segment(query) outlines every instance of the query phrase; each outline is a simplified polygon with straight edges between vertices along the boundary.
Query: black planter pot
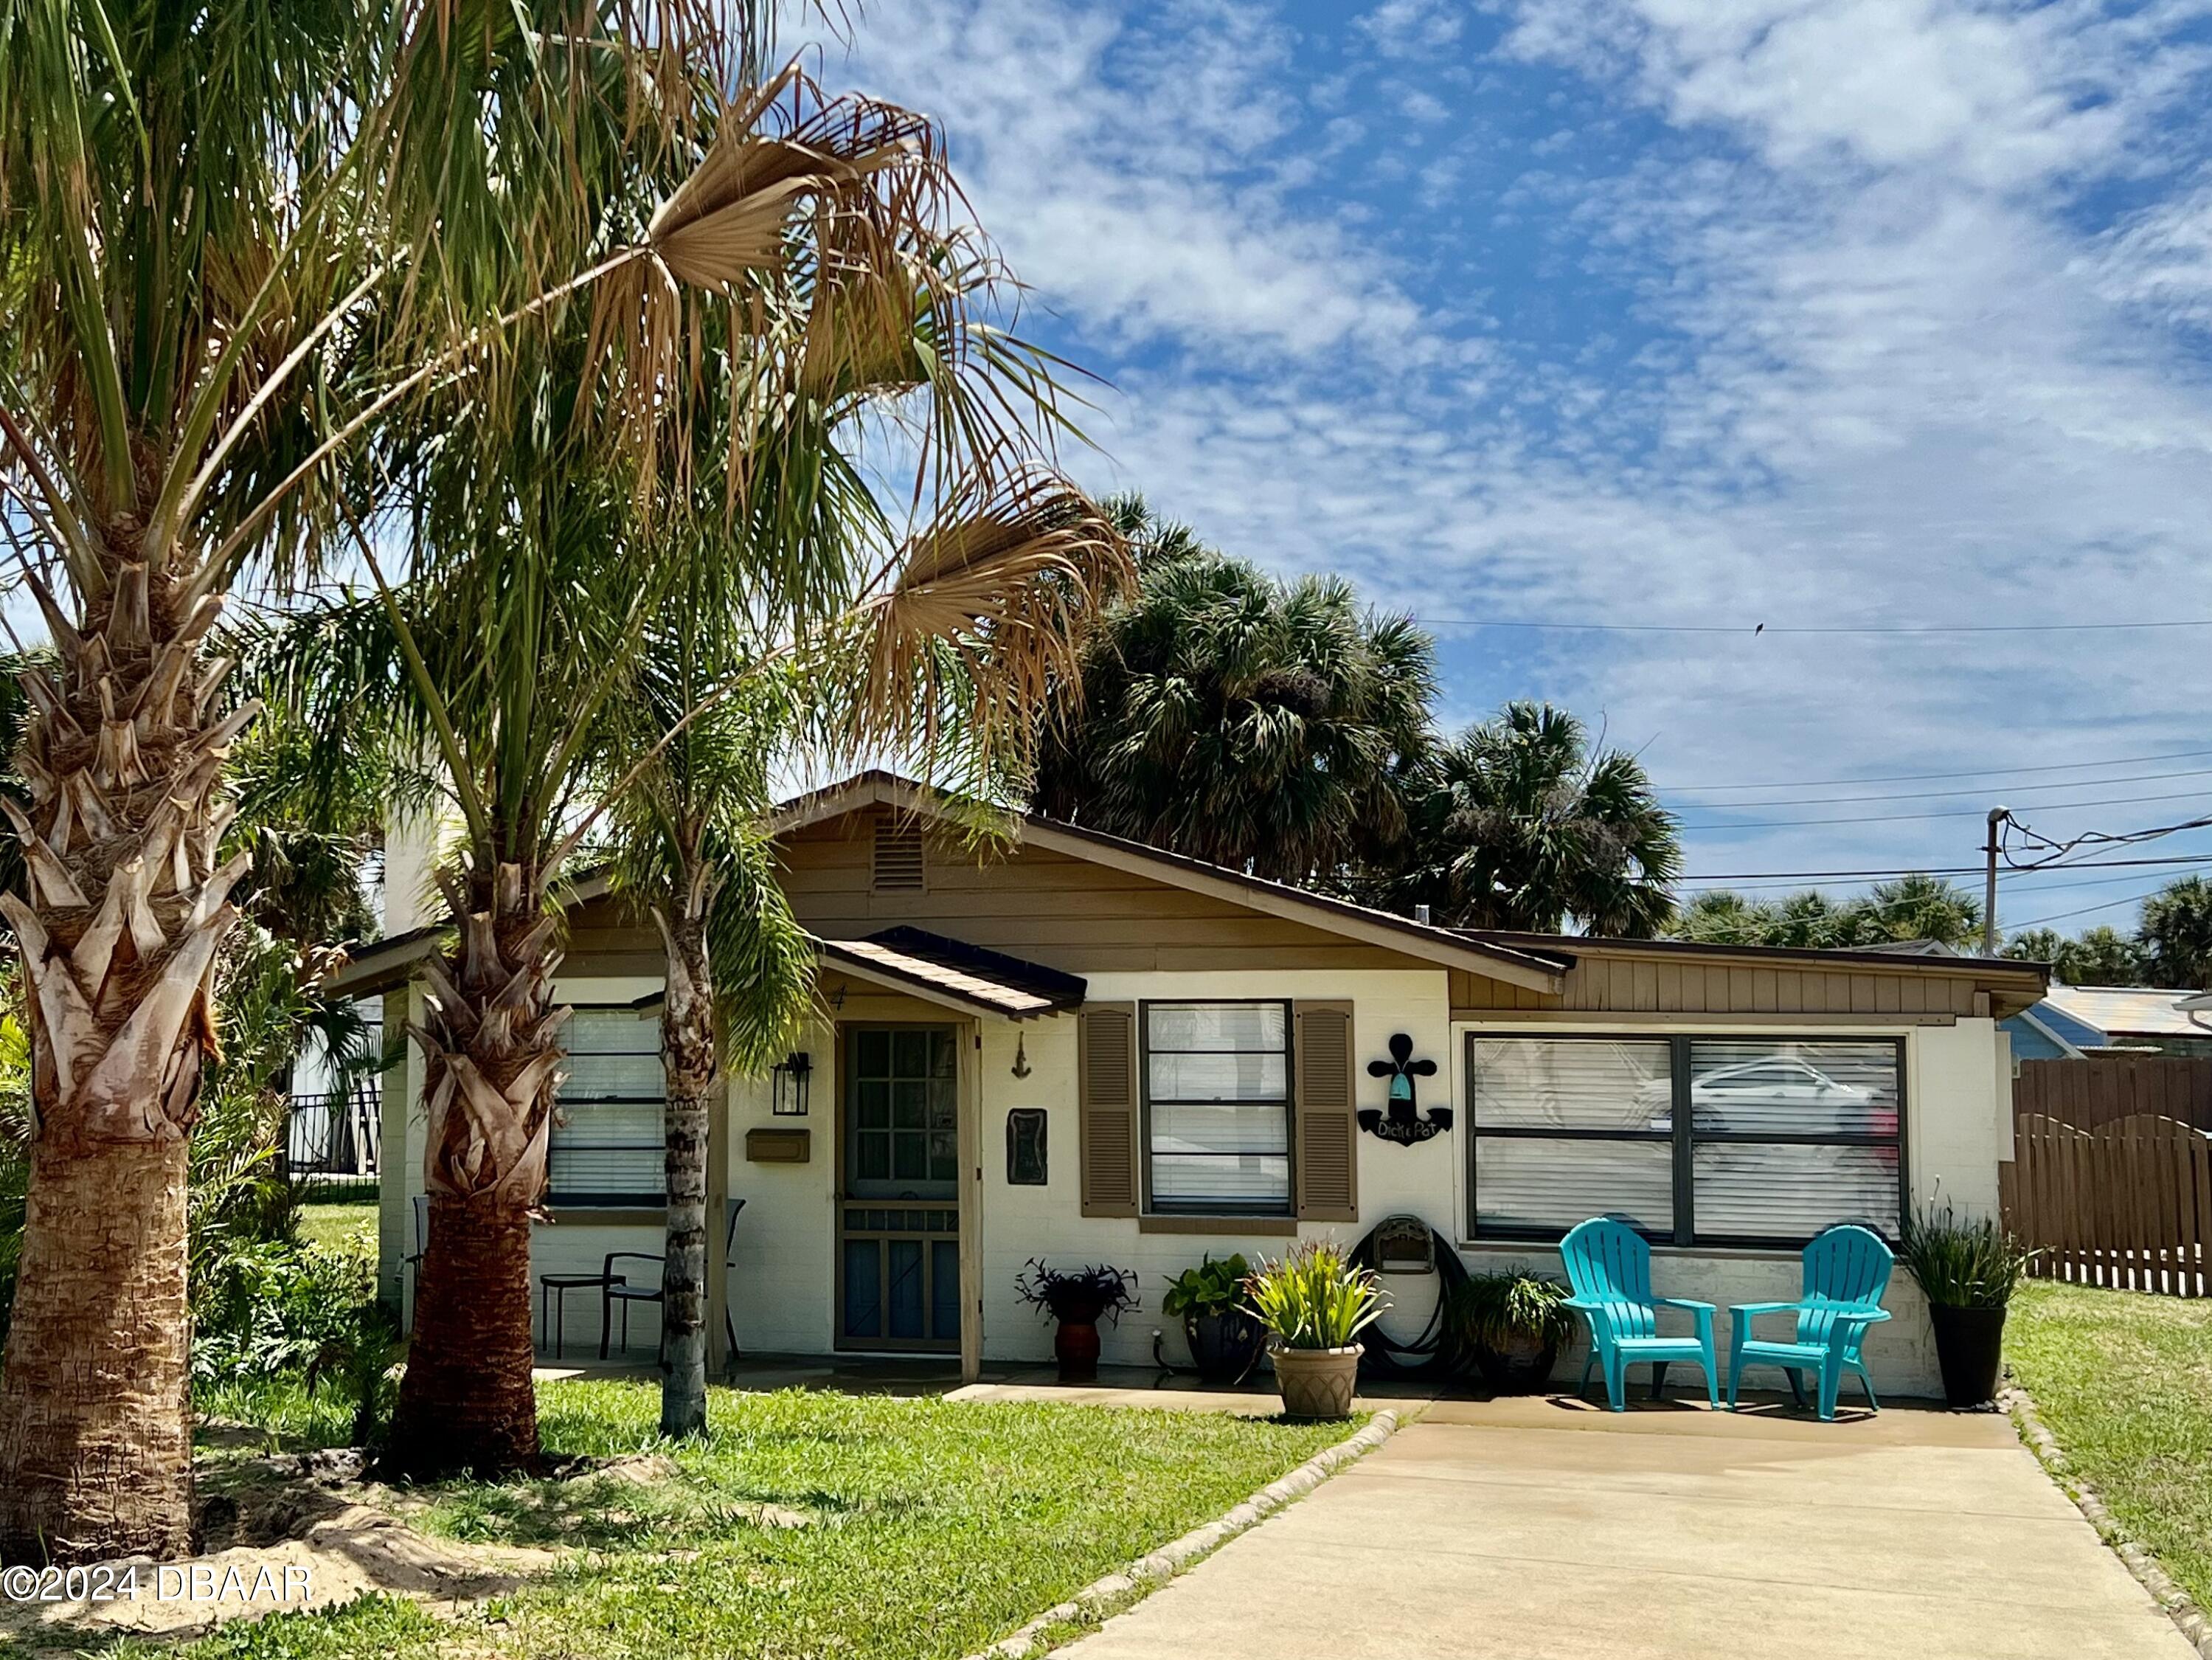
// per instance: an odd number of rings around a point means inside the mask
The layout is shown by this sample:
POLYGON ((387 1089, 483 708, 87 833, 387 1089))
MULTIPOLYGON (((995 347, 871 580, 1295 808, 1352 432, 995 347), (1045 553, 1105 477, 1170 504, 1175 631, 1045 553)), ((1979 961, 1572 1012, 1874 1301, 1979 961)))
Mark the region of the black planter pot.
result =
POLYGON ((1929 1313, 1947 1402, 1952 1408, 1978 1407, 1995 1397, 2001 1362, 2002 1337, 2007 1311, 2006 1308, 1966 1308, 1930 1304, 1929 1313))
POLYGON ((1182 1319, 1194 1368, 1205 1383, 1234 1383, 1249 1373, 1260 1353, 1266 1335, 1258 1322, 1238 1309, 1206 1313, 1186 1313, 1182 1319))
POLYGON ((1504 1351, 1480 1344, 1474 1350, 1476 1362, 1486 1387, 1495 1395, 1526 1395, 1540 1393, 1547 1388, 1558 1358, 1557 1342, 1538 1345, 1533 1342, 1517 1343, 1504 1351))

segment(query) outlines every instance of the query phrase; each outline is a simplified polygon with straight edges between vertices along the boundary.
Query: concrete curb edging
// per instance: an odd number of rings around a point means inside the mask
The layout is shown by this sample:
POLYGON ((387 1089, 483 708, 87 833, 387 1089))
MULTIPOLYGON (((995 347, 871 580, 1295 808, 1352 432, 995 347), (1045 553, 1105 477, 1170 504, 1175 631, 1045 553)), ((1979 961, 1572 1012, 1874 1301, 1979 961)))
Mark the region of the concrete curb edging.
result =
POLYGON ((2025 1443, 2063 1492, 2069 1495, 2104 1542, 2120 1560, 2204 1660, 2212 1660, 2212 1618, 2171 1578, 2150 1551, 2128 1536, 2090 1483, 2074 1473, 2061 1444, 2040 1419, 2031 1396, 2015 1383, 2000 1390, 1998 1400, 2013 1419, 2025 1443))
POLYGON ((1384 1408, 1356 1434, 1328 1448, 1254 1494, 1217 1519, 1188 1532, 1115 1573, 1099 1578, 969 1660, 1028 1660, 1046 1651, 1045 1633, 1052 1627, 1086 1618, 1103 1619, 1169 1581, 1280 1509, 1309 1493, 1334 1474, 1381 1446, 1399 1427, 1399 1413, 1384 1408))

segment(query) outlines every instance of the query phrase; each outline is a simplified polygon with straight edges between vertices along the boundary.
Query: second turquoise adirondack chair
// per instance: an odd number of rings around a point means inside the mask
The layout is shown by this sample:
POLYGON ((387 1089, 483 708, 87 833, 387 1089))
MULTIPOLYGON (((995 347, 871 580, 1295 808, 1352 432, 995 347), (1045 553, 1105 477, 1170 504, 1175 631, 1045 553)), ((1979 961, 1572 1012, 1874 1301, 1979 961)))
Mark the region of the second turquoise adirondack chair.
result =
POLYGON ((1829 1228, 1807 1246, 1802 1255, 1802 1295, 1798 1301, 1733 1306, 1729 1394, 1730 1409, 1735 1408, 1741 1377, 1747 1365, 1778 1366, 1788 1375, 1793 1395, 1802 1404, 1802 1373, 1810 1371, 1818 1376, 1818 1416, 1832 1421, 1843 1375, 1855 1372, 1864 1388, 1869 1409, 1879 1410, 1873 1386, 1860 1350, 1869 1327, 1893 1317, 1880 1304, 1893 1270, 1893 1253, 1878 1236, 1864 1227, 1847 1225, 1829 1228), (1750 1333, 1754 1316, 1786 1312, 1797 1316, 1793 1341, 1757 1341, 1750 1333))
POLYGON ((1627 1367, 1633 1365, 1651 1365, 1653 1398, 1659 1397, 1667 1365, 1677 1361, 1698 1363, 1705 1372, 1710 1404, 1718 1407, 1713 1304, 1684 1298, 1655 1297, 1651 1292, 1650 1246, 1632 1227, 1609 1218, 1596 1218, 1580 1224, 1565 1236, 1559 1247, 1573 1293, 1564 1305, 1584 1315, 1592 1342, 1577 1394, 1586 1389, 1592 1365, 1602 1363, 1610 1410, 1625 1411, 1627 1367), (1656 1329, 1656 1310, 1662 1307, 1686 1310, 1694 1316, 1694 1336, 1662 1335, 1656 1329))

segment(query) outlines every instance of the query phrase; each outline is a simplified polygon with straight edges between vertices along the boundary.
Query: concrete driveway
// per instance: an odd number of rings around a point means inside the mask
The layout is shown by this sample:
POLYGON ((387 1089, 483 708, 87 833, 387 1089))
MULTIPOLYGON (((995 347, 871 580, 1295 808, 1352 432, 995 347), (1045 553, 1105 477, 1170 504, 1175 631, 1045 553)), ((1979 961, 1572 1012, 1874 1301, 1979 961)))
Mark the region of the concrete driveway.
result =
POLYGON ((1769 1408, 1733 1415, 1669 1403, 1615 1414, 1540 1399, 1476 1404, 1438 1402, 1382 1449, 1065 1652, 1081 1660, 1441 1660, 1446 1657, 1596 1657, 1682 1660, 1781 1652, 1796 1660, 1894 1656, 1943 1660, 2190 1660, 2195 1652, 2018 1442, 2005 1418, 1896 1408, 1824 1426, 1769 1408))

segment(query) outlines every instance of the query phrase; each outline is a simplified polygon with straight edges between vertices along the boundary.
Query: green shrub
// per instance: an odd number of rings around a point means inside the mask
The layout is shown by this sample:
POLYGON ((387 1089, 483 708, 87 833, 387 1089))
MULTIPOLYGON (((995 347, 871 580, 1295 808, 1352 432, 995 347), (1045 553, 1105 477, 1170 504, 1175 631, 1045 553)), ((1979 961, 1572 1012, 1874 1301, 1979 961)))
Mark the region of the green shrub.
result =
POLYGON ((1249 1311, 1270 1329, 1282 1347, 1297 1349, 1328 1349, 1348 1347, 1382 1312, 1388 1301, 1373 1271, 1352 1266, 1341 1249, 1330 1242, 1314 1241, 1297 1247, 1280 1259, 1266 1260, 1249 1278, 1249 1311))
POLYGON ((1960 1220, 1948 1202, 1940 1212, 1929 1210, 1908 1217, 1901 1228, 1900 1255, 1931 1304, 1960 1308, 1988 1309, 2005 1307, 2035 1253, 2021 1243, 1992 1218, 1960 1220))
POLYGON ((194 1289, 195 1329, 192 1362, 195 1383, 210 1383, 240 1370, 266 1372, 300 1371, 337 1346, 349 1343, 377 1309, 374 1264, 353 1253, 326 1250, 285 1240, 240 1240, 208 1261, 194 1289))
POLYGON ((1576 1316, 1564 1306, 1570 1288, 1553 1280, 1521 1274, 1500 1272, 1472 1275, 1450 1295, 1449 1318, 1454 1335, 1464 1345, 1502 1353, 1523 1341, 1548 1347, 1571 1342, 1577 1330, 1576 1316))
POLYGON ((1188 1268, 1170 1280, 1160 1306, 1167 1316, 1223 1314, 1237 1307, 1243 1294, 1243 1283, 1252 1272, 1247 1259, 1239 1252, 1218 1262, 1208 1254, 1199 1266, 1188 1268))

